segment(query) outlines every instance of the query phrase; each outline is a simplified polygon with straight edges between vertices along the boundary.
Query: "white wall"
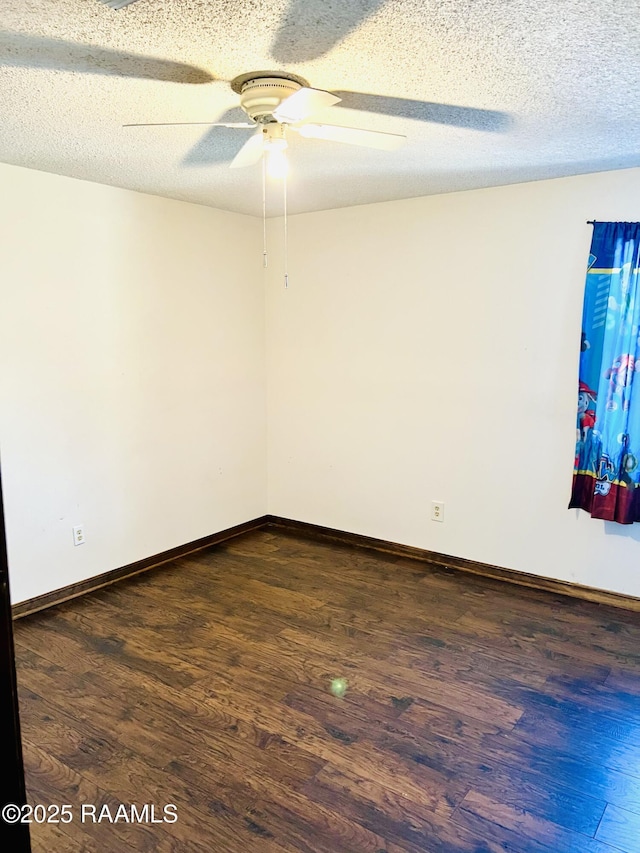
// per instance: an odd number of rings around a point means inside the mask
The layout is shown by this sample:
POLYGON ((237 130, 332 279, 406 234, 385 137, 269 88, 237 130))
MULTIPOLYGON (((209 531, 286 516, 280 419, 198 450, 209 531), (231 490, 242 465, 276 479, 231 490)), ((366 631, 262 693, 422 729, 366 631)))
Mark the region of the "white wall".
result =
POLYGON ((259 220, 9 166, 0 166, 0 218, 3 273, 0 279, 0 432, 13 601, 20 601, 146 557, 268 512, 531 572, 640 596, 639 528, 607 524, 567 508, 573 462, 577 361, 584 274, 591 232, 585 219, 639 219, 640 169, 302 215, 290 219, 290 288, 284 291, 280 274, 281 222, 270 223, 267 372, 264 361, 264 307, 259 220), (431 499, 445 500, 445 524, 429 521, 431 499), (88 542, 74 549, 70 528, 83 522, 88 542), (265 385, 268 390, 268 507, 266 489, 265 385))
MULTIPOLYGON (((269 503, 271 513, 515 569, 640 596, 640 528, 603 523, 568 507, 574 453, 578 358, 583 289, 591 231, 586 219, 639 220, 640 170, 629 170, 295 216, 289 221, 289 290, 284 290, 279 277, 280 261, 272 254, 267 312, 269 503), (429 520, 432 499, 446 501, 444 524, 429 520)), ((272 248, 280 242, 281 222, 270 226, 272 248)))
POLYGON ((266 508, 264 333, 264 306, 259 222, 252 218, 5 165, 0 166, 0 234, 2 274, 0 280, 0 435, 13 602, 29 598, 260 516, 266 508), (85 524, 86 544, 73 548, 72 525, 85 524))

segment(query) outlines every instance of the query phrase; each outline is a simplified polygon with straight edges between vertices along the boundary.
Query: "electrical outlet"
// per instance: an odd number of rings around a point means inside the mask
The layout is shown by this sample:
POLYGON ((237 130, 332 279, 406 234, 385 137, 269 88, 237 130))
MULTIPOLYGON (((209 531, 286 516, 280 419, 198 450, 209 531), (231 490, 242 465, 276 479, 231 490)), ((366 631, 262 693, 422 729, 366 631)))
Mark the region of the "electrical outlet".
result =
POLYGON ((85 543, 85 539, 84 529, 83 525, 78 525, 73 527, 73 537, 74 545, 77 546, 85 543))
POLYGON ((444 502, 440 501, 432 501, 432 512, 431 517, 432 521, 444 522, 444 502))

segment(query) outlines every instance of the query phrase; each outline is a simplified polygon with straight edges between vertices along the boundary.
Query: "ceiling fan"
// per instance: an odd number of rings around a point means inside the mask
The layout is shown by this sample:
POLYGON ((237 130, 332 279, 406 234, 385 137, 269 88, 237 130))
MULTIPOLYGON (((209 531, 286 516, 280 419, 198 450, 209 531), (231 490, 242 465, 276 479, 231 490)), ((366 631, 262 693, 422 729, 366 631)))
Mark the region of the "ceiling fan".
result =
MULTIPOLYGON (((265 153, 268 164, 283 160, 283 153, 292 135, 389 150, 396 148, 406 140, 404 136, 351 126, 343 118, 353 110, 485 132, 504 132, 511 124, 510 115, 496 110, 411 99, 400 96, 343 90, 332 92, 311 88, 303 77, 280 71, 257 71, 242 75, 229 82, 247 119, 239 122, 231 109, 216 122, 177 122, 164 124, 201 124, 213 128, 187 154, 183 162, 187 166, 211 165, 232 158, 231 167, 236 168, 258 162, 265 153), (217 128, 230 128, 230 136, 235 135, 235 129, 255 131, 235 155, 228 153, 226 137, 222 146, 215 133, 217 128)), ((226 83, 206 70, 189 64, 102 47, 21 33, 0 31, 0 65, 48 69, 190 84, 226 83)), ((292 0, 284 31, 288 34, 304 10, 309 14, 324 0, 292 0)), ((301 61, 290 39, 286 37, 288 55, 281 45, 273 55, 279 60, 301 61)), ((351 31, 356 19, 339 17, 340 26, 326 33, 329 40, 338 38, 343 29, 351 31)), ((358 0, 359 13, 368 14, 386 0, 358 0)), ((108 8, 121 10, 137 0, 95 0, 108 8)))
MULTIPOLYGON (((284 151, 288 145, 287 135, 290 130, 303 137, 333 141, 385 150, 395 150, 407 140, 403 135, 346 126, 314 122, 312 117, 337 104, 343 99, 327 91, 313 88, 301 76, 277 71, 257 71, 241 75, 231 80, 231 89, 240 96, 240 106, 250 120, 246 122, 190 122, 147 124, 128 124, 124 127, 194 125, 243 129, 255 129, 255 133, 242 146, 230 164, 231 169, 254 165, 266 154, 269 171, 273 176, 280 176, 286 169, 284 151)), ((122 2, 122 0, 105 0, 105 2, 122 2)))

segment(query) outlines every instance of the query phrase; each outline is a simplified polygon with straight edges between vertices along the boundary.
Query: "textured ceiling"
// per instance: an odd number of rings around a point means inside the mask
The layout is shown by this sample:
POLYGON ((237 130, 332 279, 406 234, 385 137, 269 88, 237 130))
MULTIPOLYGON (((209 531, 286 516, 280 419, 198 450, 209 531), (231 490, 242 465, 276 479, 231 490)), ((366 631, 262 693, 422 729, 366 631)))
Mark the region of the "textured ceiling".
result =
MULTIPOLYGON (((313 87, 332 90, 343 97, 341 120, 368 128, 406 134, 407 145, 392 153, 296 137, 290 150, 289 210, 297 212, 640 165, 640 17, 636 0, 298 0, 141 0, 117 12, 95 0, 0 0, 0 161, 251 214, 261 214, 261 167, 228 170, 228 163, 251 131, 198 127, 122 128, 124 123, 239 120, 238 99, 227 81, 251 70, 289 70, 305 77, 313 87)), ((281 211, 279 188, 270 186, 269 213, 281 211)))

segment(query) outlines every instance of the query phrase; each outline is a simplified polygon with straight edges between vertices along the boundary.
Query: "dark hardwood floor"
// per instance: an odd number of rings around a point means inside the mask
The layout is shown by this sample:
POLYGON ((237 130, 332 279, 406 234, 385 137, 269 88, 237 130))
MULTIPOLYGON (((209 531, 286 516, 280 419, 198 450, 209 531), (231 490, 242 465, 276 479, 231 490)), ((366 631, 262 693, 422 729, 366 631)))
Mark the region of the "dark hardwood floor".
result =
POLYGON ((32 825, 33 853, 120 853, 134 851, 194 853, 611 853, 640 851, 640 615, 445 570, 414 561, 263 530, 16 622, 15 639, 29 802, 72 805, 72 823, 32 825), (177 823, 113 822, 120 804, 154 805, 156 821, 167 803, 177 805, 177 823), (101 822, 81 821, 81 803, 108 807, 101 822), (349 680, 345 697, 332 696, 329 682, 337 676, 349 680))

